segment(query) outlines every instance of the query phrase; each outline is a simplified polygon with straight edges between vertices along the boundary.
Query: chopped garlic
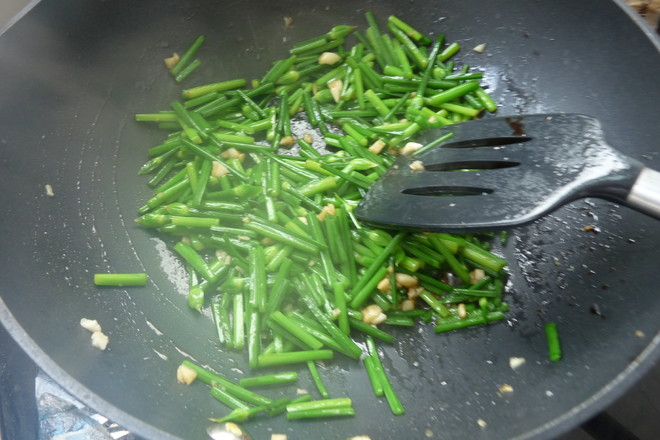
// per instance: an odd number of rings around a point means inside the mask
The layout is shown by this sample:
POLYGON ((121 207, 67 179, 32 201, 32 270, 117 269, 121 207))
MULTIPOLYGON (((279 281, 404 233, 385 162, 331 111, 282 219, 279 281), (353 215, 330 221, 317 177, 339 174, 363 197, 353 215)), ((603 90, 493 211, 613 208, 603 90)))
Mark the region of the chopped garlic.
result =
POLYGON ((314 139, 312 134, 310 133, 305 133, 303 137, 303 140, 308 143, 311 144, 313 143, 314 139))
POLYGON ((212 164, 211 176, 218 178, 222 177, 228 174, 229 174, 229 170, 224 165, 217 161, 213 161, 212 164))
POLYGON ((409 288, 410 287, 414 287, 418 285, 419 281, 417 277, 410 275, 402 273, 396 273, 395 276, 396 282, 398 286, 409 288))
POLYGON ((179 63, 180 59, 179 55, 176 52, 171 55, 173 56, 164 59, 164 63, 167 69, 170 70, 179 63))
POLYGON ((477 419, 477 424, 483 429, 487 427, 487 422, 484 420, 480 418, 481 419, 477 419))
POLYGON ((414 286, 416 287, 411 287, 407 289, 407 295, 409 299, 413 300, 417 298, 422 293, 423 289, 423 287, 419 286, 414 286))
POLYGON ((224 426, 226 430, 242 439, 244 435, 245 434, 240 427, 240 426, 232 422, 226 422, 224 426))
POLYGON ((505 384, 499 388, 499 391, 502 393, 513 393, 513 388, 511 385, 505 384))
POLYGON ((281 138, 279 144, 281 146, 289 147, 294 145, 295 143, 295 141, 293 137, 291 136, 285 136, 281 138))
POLYGON ((640 330, 636 330, 635 332, 635 336, 639 338, 643 338, 645 337, 645 333, 644 332, 640 330))
POLYGON ((51 185, 50 184, 46 184, 45 187, 46 195, 50 197, 53 197, 54 195, 53 189, 51 185))
POLYGON ((343 88, 343 81, 339 79, 334 79, 336 80, 329 81, 327 85, 330 90, 332 97, 336 104, 340 101, 342 88, 343 88))
POLYGON ((317 217, 320 221, 324 221, 326 216, 329 215, 335 215, 336 213, 336 209, 334 204, 330 203, 331 204, 324 205, 321 211, 317 216, 317 217))
POLYGON ((383 292, 387 292, 391 290, 390 276, 386 276, 377 284, 377 289, 383 292))
POLYGON ((477 268, 470 272, 470 280, 472 284, 474 284, 480 281, 487 276, 483 269, 477 268))
POLYGON ((339 54, 332 52, 325 52, 320 55, 318 62, 318 64, 323 65, 333 65, 340 61, 342 58, 339 54))
POLYGON ((270 440, 287 440, 288 438, 286 434, 276 434, 274 432, 271 436, 270 440))
POLYGON ((387 315, 384 314, 382 308, 376 304, 372 304, 362 309, 362 321, 366 323, 366 324, 375 325, 381 324, 383 322, 387 319, 387 315))
POLYGON ((404 311, 411 311, 415 309, 415 303, 414 299, 408 299, 402 300, 401 306, 401 310, 404 311))
POLYGON ((474 47, 473 50, 474 51, 478 53, 483 53, 486 49, 486 45, 485 43, 481 43, 474 47))
POLYGON ((245 154, 233 147, 231 147, 220 153, 221 157, 226 158, 238 159, 242 161, 244 159, 245 155, 245 154))
POLYGON ((515 370, 524 364, 525 364, 526 360, 525 358, 519 357, 510 357, 509 360, 509 364, 512 369, 515 370))
POLYGON ((101 350, 105 350, 106 349, 109 342, 109 337, 100 331, 94 331, 91 336, 92 346, 101 350))
POLYGON ((425 169, 423 164, 422 161, 418 160, 415 160, 409 164, 410 169, 414 171, 424 171, 425 169))
POLYGON ((80 321, 80 325, 85 329, 93 333, 94 332, 101 332, 102 330, 100 325, 97 320, 88 319, 83 317, 80 321))
POLYGON ((357 435, 359 436, 354 436, 347 439, 348 440, 370 440, 372 439, 368 436, 364 435, 357 435))
POLYGON ((457 307, 457 312, 460 319, 466 319, 467 317, 467 312, 465 303, 459 303, 457 307))
MULTIPOLYGON (((419 281, 417 277, 402 273, 395 273, 395 277, 396 287, 399 288, 403 287, 406 288, 413 288, 417 286, 419 281)), ((391 290, 390 276, 387 275, 378 283, 377 288, 382 291, 386 292, 391 290)))
POLYGON ((197 375, 196 371, 184 365, 180 365, 177 369, 176 374, 177 382, 184 384, 189 385, 196 379, 197 375))
POLYGON ((305 395, 309 394, 308 390, 300 388, 297 388, 296 390, 296 394, 299 395, 305 395))
POLYGON ((377 139, 372 145, 368 147, 369 151, 370 151, 375 154, 380 154, 386 145, 384 141, 377 139))
POLYGON ((401 150, 401 154, 407 155, 412 153, 422 148, 423 146, 422 144, 415 142, 407 142, 401 150))

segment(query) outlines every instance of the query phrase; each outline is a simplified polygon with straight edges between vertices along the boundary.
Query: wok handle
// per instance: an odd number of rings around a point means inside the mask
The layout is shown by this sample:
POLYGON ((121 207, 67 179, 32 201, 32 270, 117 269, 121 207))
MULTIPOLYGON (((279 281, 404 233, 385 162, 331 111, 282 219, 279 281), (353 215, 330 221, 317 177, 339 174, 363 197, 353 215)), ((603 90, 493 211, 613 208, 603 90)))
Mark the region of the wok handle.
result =
POLYGON ((639 174, 632 187, 626 199, 626 204, 631 207, 654 217, 660 220, 660 172, 644 167, 639 174))

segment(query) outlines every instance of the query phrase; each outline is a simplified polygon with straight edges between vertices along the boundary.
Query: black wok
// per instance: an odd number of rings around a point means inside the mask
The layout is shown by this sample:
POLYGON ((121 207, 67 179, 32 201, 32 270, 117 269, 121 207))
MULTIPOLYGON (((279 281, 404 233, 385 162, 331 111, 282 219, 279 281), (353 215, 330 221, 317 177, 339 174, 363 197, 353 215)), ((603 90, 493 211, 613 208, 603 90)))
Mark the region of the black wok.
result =
MULTIPOLYGON (((218 349, 210 319, 188 310, 173 278, 176 271, 158 240, 132 223, 137 207, 148 197, 148 189, 136 170, 146 157, 146 148, 159 143, 162 134, 133 122, 134 113, 162 110, 180 91, 162 67, 162 58, 186 46, 199 33, 209 36, 195 83, 261 75, 273 59, 284 57, 288 43, 318 35, 337 23, 362 24, 364 11, 373 10, 382 20, 393 12, 431 35, 442 32, 463 45, 460 60, 483 69, 501 115, 557 111, 591 114, 602 121, 612 146, 660 170, 658 117, 660 57, 658 40, 647 35, 620 3, 602 0, 510 1, 311 2, 115 1, 62 1, 43 1, 0 38, 0 238, 0 316, 4 325, 43 369, 84 402, 146 438, 203 438, 208 416, 221 416, 227 411, 208 396, 203 386, 184 387, 175 383, 174 371, 180 360, 190 357, 234 378, 247 371, 244 354, 218 349), (144 271, 152 275, 152 283, 144 289, 99 289, 92 286, 92 273, 144 271), (81 317, 97 318, 110 338, 110 349, 102 353, 89 345, 89 335, 78 324, 81 317), (469 50, 481 42, 488 45, 484 55, 469 50), (293 17, 293 26, 285 31, 283 16, 293 17), (53 187, 54 197, 46 196, 45 184, 53 187)), ((429 429, 436 438, 550 438, 568 430, 612 402, 653 365, 660 353, 660 298, 657 293, 660 223, 633 211, 598 200, 579 201, 530 226, 516 230, 504 251, 511 262, 508 323, 437 336, 428 327, 397 332, 397 343, 385 348, 385 362, 408 413, 394 418, 384 402, 374 399, 359 364, 338 358, 322 370, 332 396, 350 395, 358 411, 356 417, 328 422, 255 421, 246 426, 256 439, 268 438, 271 431, 288 433, 291 439, 337 439, 365 433, 374 438, 426 438, 429 429), (561 363, 549 363, 541 325, 548 320, 558 322, 565 354, 561 363), (508 365, 510 356, 525 357, 526 364, 514 372, 508 365), (498 389, 505 384, 513 386, 513 394, 501 394, 498 389), (589 312, 595 303, 604 317, 589 312)))

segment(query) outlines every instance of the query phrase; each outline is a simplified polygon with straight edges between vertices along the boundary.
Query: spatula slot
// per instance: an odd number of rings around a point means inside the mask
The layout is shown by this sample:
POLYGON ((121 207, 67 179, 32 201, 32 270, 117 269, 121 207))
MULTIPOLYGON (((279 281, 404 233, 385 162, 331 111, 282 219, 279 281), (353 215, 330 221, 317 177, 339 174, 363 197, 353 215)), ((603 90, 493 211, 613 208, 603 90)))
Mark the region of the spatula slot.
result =
POLYGON ((534 138, 527 136, 502 136, 498 137, 494 137, 470 139, 452 142, 442 145, 442 148, 471 148, 494 147, 526 142, 531 140, 534 138))
POLYGON ((485 161, 473 161, 468 160, 464 161, 459 161, 430 164, 424 164, 424 169, 427 171, 438 171, 443 172, 450 171, 473 172, 475 171, 490 170, 512 168, 520 165, 520 162, 514 161, 497 161, 493 160, 485 161))
POLYGON ((458 186, 424 186, 426 187, 408 188, 403 190, 402 193, 411 195, 422 196, 447 197, 478 196, 493 193, 492 189, 478 187, 458 186))

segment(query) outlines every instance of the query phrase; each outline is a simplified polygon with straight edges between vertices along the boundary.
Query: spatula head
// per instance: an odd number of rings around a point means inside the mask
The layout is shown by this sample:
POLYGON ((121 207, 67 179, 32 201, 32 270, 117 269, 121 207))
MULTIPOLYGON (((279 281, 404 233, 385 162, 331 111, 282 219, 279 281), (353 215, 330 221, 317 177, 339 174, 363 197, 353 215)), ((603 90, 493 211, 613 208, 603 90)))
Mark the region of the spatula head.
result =
POLYGON ((388 172, 372 187, 355 212, 360 220, 376 226, 412 230, 458 232, 490 231, 508 228, 533 221, 562 205, 577 198, 595 196, 618 201, 624 200, 639 170, 639 166, 606 144, 600 123, 591 117, 571 114, 544 114, 475 120, 430 131, 419 142, 425 144, 452 132, 451 137, 439 146, 418 156, 401 156, 388 172))

